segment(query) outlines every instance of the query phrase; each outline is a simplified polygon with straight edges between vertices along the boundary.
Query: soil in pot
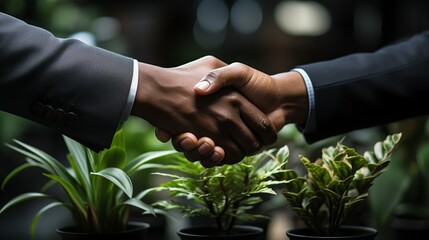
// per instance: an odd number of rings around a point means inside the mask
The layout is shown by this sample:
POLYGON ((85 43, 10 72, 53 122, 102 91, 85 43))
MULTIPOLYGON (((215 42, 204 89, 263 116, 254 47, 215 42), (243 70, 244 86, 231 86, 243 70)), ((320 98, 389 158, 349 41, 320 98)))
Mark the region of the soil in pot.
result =
POLYGON ((76 226, 69 226, 57 229, 57 232, 60 236, 60 240, 148 240, 146 233, 150 227, 149 223, 141 222, 130 222, 127 230, 121 232, 107 233, 96 234, 92 233, 84 233, 77 231, 76 226))
POLYGON ((181 240, 199 240, 203 239, 208 240, 262 240, 264 236, 264 231, 261 227, 245 225, 238 225, 233 227, 231 231, 224 233, 220 232, 219 229, 213 226, 206 226, 190 227, 181 229, 177 233, 181 240))
POLYGON ((337 235, 331 236, 321 236, 314 233, 311 229, 305 228, 292 229, 286 232, 286 234, 289 240, 312 240, 310 239, 317 240, 375 240, 378 233, 378 231, 374 228, 362 226, 342 226, 340 230, 337 235))

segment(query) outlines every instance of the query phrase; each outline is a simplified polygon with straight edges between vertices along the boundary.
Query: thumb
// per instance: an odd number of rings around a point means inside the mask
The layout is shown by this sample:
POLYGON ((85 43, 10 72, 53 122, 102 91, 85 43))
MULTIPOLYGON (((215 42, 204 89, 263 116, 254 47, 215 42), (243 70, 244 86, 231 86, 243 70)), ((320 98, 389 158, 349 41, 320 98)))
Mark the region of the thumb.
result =
POLYGON ((217 91, 223 87, 230 86, 237 87, 235 88, 239 89, 244 86, 251 78, 246 76, 248 76, 247 66, 243 64, 239 63, 235 63, 222 67, 221 67, 211 71, 202 78, 194 87, 194 91, 199 95, 209 95, 217 91))

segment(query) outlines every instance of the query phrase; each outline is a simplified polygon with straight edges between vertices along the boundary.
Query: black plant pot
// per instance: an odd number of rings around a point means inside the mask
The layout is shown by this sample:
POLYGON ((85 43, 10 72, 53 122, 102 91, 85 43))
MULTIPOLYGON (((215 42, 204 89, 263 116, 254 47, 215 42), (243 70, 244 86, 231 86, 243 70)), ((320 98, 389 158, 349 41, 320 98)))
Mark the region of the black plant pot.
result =
POLYGON ((318 240, 375 240, 378 233, 376 229, 370 227, 360 226, 342 226, 337 234, 332 236, 321 236, 314 233, 311 229, 305 228, 293 229, 286 232, 287 237, 291 240, 311 240, 309 239, 318 240))
POLYGON ((167 225, 167 221, 166 216, 159 214, 155 216, 148 214, 142 215, 139 212, 140 216, 134 217, 129 221, 135 221, 149 223, 150 227, 145 233, 145 235, 146 239, 153 240, 171 240, 168 237, 167 230, 168 232, 167 225))
POLYGON ((202 239, 211 240, 262 240, 264 235, 264 230, 260 227, 245 225, 238 225, 233 227, 231 231, 224 233, 220 232, 217 227, 211 226, 198 226, 180 229, 177 233, 181 240, 198 240, 202 239))
POLYGON ((393 217, 392 216, 391 227, 393 235, 392 239, 397 240, 410 239, 411 235, 413 240, 424 240, 428 238, 429 234, 429 218, 423 218, 419 216, 411 215, 397 215, 393 217))
POLYGON ((57 232, 60 236, 61 240, 147 240, 146 233, 150 226, 148 223, 140 222, 130 222, 127 230, 119 232, 94 234, 96 233, 84 233, 77 231, 76 226, 69 226, 57 229, 57 232))

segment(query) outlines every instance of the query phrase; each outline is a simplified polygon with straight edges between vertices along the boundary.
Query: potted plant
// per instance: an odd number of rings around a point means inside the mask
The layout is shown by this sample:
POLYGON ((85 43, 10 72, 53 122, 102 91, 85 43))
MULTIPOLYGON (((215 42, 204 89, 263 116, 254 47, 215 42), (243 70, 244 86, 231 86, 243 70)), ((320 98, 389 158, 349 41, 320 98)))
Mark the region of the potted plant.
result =
MULTIPOLYGON (((144 120, 134 116, 130 116, 126 122, 122 125, 122 129, 125 135, 125 142, 128 158, 135 158, 143 152, 148 152, 168 150, 174 150, 173 145, 163 143, 157 140, 154 127, 144 120)), ((146 233, 146 237, 149 239, 165 240, 170 239, 171 234, 169 220, 166 215, 160 214, 155 215, 149 214, 140 215, 140 209, 133 207, 131 215, 133 221, 142 221, 150 224, 150 227, 146 233)), ((134 175, 132 179, 134 184, 133 185, 135 192, 139 192, 154 186, 158 186, 164 179, 162 177, 151 174, 154 168, 150 168, 139 171, 139 174, 134 175)), ((145 197, 145 203, 152 203, 164 197, 162 194, 150 194, 145 197)), ((175 159, 171 155, 169 158, 175 159)))
POLYGON ((399 171, 402 171, 402 181, 396 185, 396 192, 392 192, 396 203, 393 208, 387 222, 391 239, 400 239, 409 238, 409 236, 427 236, 429 233, 429 144, 427 130, 423 135, 421 130, 427 125, 427 117, 421 117, 398 124, 398 128, 404 125, 409 125, 406 129, 406 138, 403 138, 401 146, 398 150, 402 155, 396 154, 394 160, 397 165, 397 169, 393 173, 389 171, 390 179, 397 177, 391 174, 400 174, 399 171))
POLYGON ((100 152, 95 152, 75 141, 65 136, 63 138, 68 149, 67 158, 69 167, 45 152, 15 139, 15 144, 6 144, 7 146, 25 156, 25 163, 15 169, 6 176, 1 185, 2 190, 12 178, 26 169, 35 167, 41 169, 48 180, 42 191, 24 193, 8 201, 0 210, 0 214, 19 203, 33 199, 46 198, 52 201, 39 210, 33 219, 31 226, 31 234, 33 238, 37 224, 44 213, 56 207, 64 207, 69 210, 73 217, 75 225, 57 229, 62 239, 112 239, 126 232, 130 237, 123 236, 118 239, 142 239, 149 224, 129 221, 130 209, 136 208, 147 214, 163 213, 161 209, 156 209, 142 200, 149 192, 144 190, 134 195, 131 177, 141 170, 157 165, 152 163, 156 159, 178 153, 172 150, 147 152, 132 159, 127 159, 123 131, 119 130, 115 135, 110 147, 100 152), (51 186, 58 184, 66 195, 64 199, 58 196, 45 193, 51 186))
POLYGON ((181 240, 206 239, 244 239, 248 240, 264 238, 264 229, 258 226, 247 224, 254 221, 268 217, 251 210, 263 201, 263 196, 276 194, 272 187, 286 182, 282 181, 275 181, 273 176, 284 171, 282 167, 285 162, 277 162, 273 159, 287 159, 283 156, 288 151, 277 151, 278 158, 272 157, 273 149, 256 155, 244 158, 241 162, 231 165, 227 165, 205 168, 198 162, 191 162, 183 157, 176 159, 174 163, 161 165, 165 171, 153 174, 165 176, 170 179, 152 190, 157 191, 168 191, 170 199, 161 200, 155 203, 156 207, 161 207, 167 211, 178 211, 184 218, 198 218, 212 221, 206 221, 202 224, 181 228, 177 232, 181 240))
POLYGON ((291 240, 304 239, 374 239, 378 232, 375 228, 363 226, 350 226, 344 225, 350 217, 368 197, 368 191, 378 176, 385 171, 390 161, 391 154, 401 138, 401 132, 387 136, 385 140, 376 143, 373 151, 367 151, 361 155, 355 149, 345 146, 340 140, 336 145, 322 149, 322 157, 313 162, 303 156, 299 157, 307 172, 301 176, 295 169, 289 169, 275 176, 278 181, 286 181, 281 190, 286 199, 289 206, 306 225, 306 227, 287 230, 287 235, 291 240))

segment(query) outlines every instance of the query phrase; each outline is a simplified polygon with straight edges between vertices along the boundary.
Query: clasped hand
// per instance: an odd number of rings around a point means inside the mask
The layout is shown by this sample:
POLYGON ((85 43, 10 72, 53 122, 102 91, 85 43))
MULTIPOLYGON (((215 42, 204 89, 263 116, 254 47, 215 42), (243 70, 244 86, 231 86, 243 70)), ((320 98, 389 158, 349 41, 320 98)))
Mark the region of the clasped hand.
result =
POLYGON ((265 146, 270 145, 276 141, 277 133, 285 123, 284 115, 282 109, 278 108, 282 101, 277 84, 271 77, 245 65, 237 63, 228 65, 218 59, 211 56, 207 56, 181 66, 173 68, 162 68, 157 66, 141 63, 139 65, 139 84, 135 103, 131 114, 142 117, 157 128, 157 138, 165 143, 173 136, 172 143, 176 150, 183 152, 190 161, 199 161, 206 167, 224 164, 232 164, 240 161, 246 156, 252 155, 259 151, 265 146), (260 74, 254 76, 255 71, 260 74), (236 91, 238 86, 240 92, 236 91))

